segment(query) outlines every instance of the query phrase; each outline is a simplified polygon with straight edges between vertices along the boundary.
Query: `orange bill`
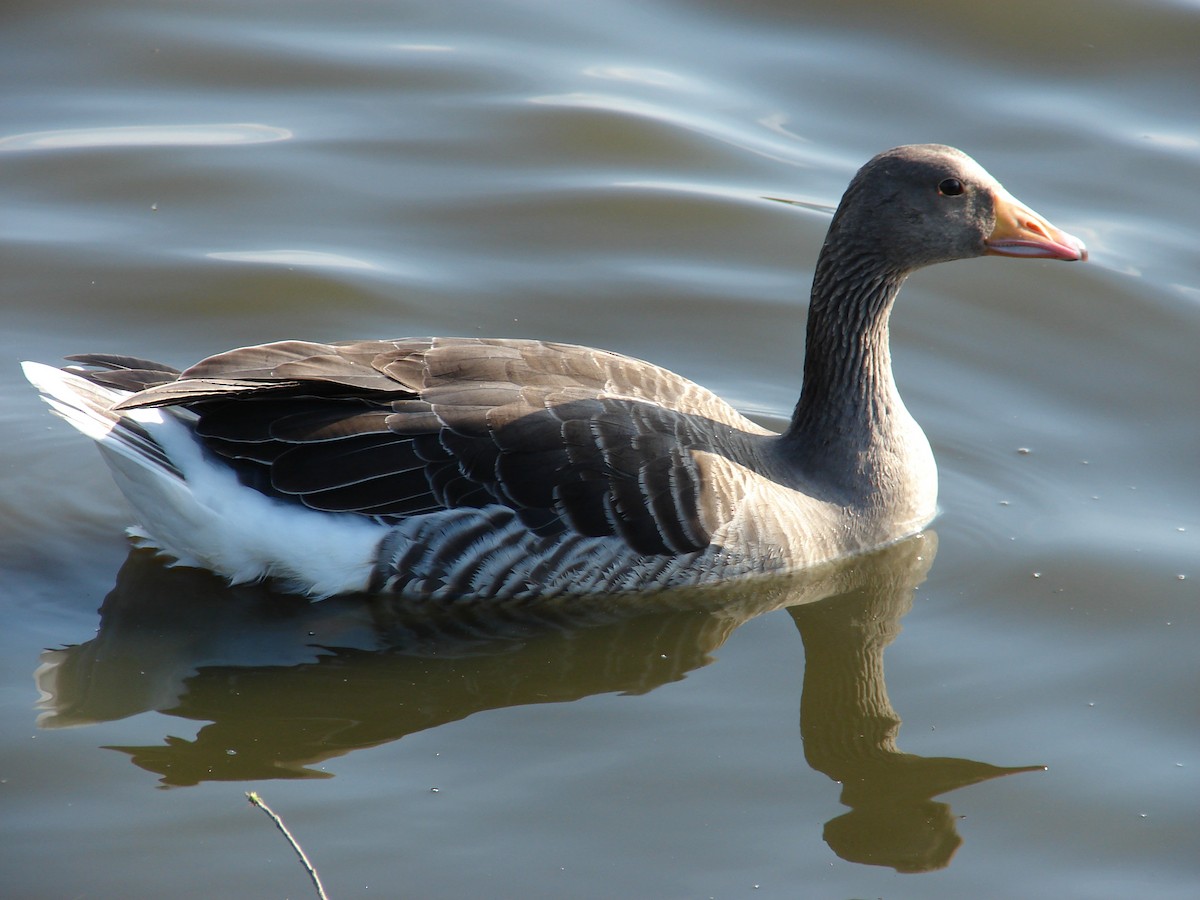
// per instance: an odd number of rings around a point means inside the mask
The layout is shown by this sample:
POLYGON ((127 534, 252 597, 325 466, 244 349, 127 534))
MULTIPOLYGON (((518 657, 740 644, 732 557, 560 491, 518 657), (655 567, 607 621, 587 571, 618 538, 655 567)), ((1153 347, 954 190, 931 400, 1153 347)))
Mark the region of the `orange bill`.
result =
POLYGON ((993 193, 996 217, 994 229, 985 242, 988 254, 1017 257, 1081 261, 1087 259, 1087 249, 1081 240, 1055 227, 1043 217, 1026 206, 1002 188, 998 187, 993 193))

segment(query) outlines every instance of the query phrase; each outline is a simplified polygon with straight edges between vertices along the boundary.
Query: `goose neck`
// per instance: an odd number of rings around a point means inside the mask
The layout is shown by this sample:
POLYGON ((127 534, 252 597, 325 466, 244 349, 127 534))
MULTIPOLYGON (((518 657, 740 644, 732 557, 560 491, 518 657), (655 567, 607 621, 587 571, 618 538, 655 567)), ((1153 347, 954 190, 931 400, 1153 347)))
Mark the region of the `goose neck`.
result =
POLYGON ((891 415, 899 401, 893 380, 889 344, 889 319, 893 303, 908 273, 889 270, 867 255, 845 256, 831 253, 826 246, 817 267, 808 315, 802 392, 792 420, 790 433, 814 437, 864 438, 876 433, 891 415))

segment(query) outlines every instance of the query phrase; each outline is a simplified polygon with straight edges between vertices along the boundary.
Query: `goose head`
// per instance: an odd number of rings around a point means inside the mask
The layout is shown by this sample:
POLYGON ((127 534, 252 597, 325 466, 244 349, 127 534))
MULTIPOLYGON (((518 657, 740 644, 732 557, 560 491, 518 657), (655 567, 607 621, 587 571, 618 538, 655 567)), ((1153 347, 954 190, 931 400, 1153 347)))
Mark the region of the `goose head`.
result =
POLYGON ((931 264, 986 255, 1083 261, 1088 256, 1083 242, 1059 228, 1018 200, 970 156, 954 148, 935 144, 900 146, 877 155, 859 170, 847 189, 832 222, 825 249, 858 266, 904 274, 931 264))

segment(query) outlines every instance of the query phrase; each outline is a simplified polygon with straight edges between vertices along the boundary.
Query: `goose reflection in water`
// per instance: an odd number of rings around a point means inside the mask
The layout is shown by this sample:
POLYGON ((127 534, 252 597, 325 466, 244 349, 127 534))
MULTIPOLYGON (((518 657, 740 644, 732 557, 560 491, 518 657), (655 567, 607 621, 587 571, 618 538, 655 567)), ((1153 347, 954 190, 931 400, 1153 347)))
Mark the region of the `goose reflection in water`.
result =
POLYGON ((648 608, 646 594, 516 605, 476 605, 452 614, 434 613, 389 597, 336 597, 314 604, 258 586, 226 587, 223 581, 198 570, 165 567, 147 551, 133 551, 104 603, 97 637, 85 644, 45 652, 36 678, 43 693, 41 726, 58 727, 118 719, 150 710, 206 723, 192 741, 168 736, 160 746, 115 747, 170 787, 217 781, 331 777, 313 764, 491 709, 574 700, 602 692, 645 693, 705 664, 741 623, 771 610, 787 607, 803 640, 805 658, 799 727, 808 764, 842 785, 841 801, 851 810, 826 824, 823 837, 841 858, 910 872, 944 868, 961 842, 949 805, 931 799, 952 789, 1042 766, 1007 768, 964 759, 914 756, 895 747, 900 721, 887 696, 882 658, 932 561, 937 537, 929 531, 881 551, 803 574, 734 587, 662 592, 648 608))

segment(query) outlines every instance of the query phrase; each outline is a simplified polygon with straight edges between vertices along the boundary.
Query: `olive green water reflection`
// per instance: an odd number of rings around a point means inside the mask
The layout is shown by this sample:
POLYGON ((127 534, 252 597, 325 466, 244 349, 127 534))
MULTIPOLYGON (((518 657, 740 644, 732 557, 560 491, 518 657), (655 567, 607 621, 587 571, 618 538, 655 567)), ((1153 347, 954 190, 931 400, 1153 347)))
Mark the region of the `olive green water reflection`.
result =
POLYGON ((825 825, 825 841, 844 859, 912 872, 943 868, 961 843, 949 805, 930 798, 987 779, 1042 767, 1003 767, 962 758, 911 756, 895 746, 901 719, 887 698, 883 651, 895 638, 937 548, 932 531, 879 553, 802 576, 737 588, 663 593, 650 612, 638 612, 646 597, 565 601, 532 607, 476 608, 438 615, 383 597, 338 598, 315 605, 259 587, 228 588, 205 572, 167 568, 146 552, 132 552, 104 604, 98 636, 88 643, 45 653, 38 681, 45 695, 42 726, 54 727, 119 718, 154 709, 173 716, 206 722, 193 741, 166 736, 161 745, 113 747, 172 787, 213 781, 332 777, 314 764, 491 709, 572 700, 604 692, 645 693, 704 665, 739 625, 767 611, 788 606, 805 647, 800 729, 807 763, 842 785, 841 801, 851 809, 825 825))

